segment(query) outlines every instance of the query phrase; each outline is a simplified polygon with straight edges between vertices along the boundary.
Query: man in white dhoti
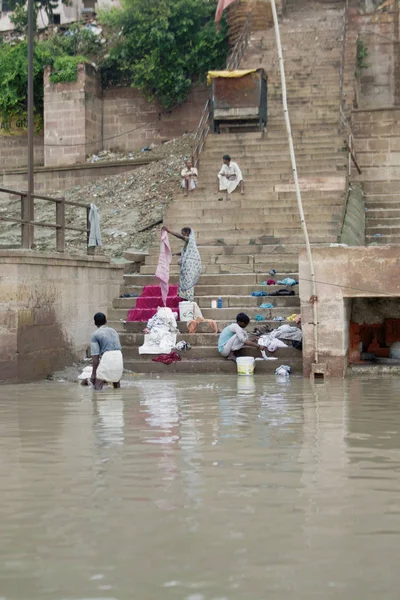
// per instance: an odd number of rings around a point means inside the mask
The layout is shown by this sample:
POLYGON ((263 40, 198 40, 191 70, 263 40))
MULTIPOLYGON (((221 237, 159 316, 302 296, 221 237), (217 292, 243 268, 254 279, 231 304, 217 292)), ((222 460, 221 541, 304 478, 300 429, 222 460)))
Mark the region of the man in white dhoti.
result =
POLYGON ((184 191, 185 195, 189 195, 189 192, 193 191, 197 186, 198 171, 197 168, 193 167, 191 160, 185 160, 185 168, 181 172, 181 186, 184 191))
MULTIPOLYGON (((226 200, 231 200, 230 195, 237 187, 239 184, 241 194, 244 194, 244 183, 242 173, 237 163, 231 160, 230 155, 223 155, 223 164, 218 176, 218 188, 217 193, 221 191, 226 191, 226 200)), ((223 200, 222 196, 219 200, 223 200)))
POLYGON ((91 335, 91 354, 93 361, 93 366, 91 378, 91 382, 96 390, 101 390, 105 383, 112 383, 114 388, 120 388, 120 382, 123 372, 123 360, 119 335, 116 330, 107 326, 106 316, 102 313, 96 313, 94 320, 97 330, 91 335))

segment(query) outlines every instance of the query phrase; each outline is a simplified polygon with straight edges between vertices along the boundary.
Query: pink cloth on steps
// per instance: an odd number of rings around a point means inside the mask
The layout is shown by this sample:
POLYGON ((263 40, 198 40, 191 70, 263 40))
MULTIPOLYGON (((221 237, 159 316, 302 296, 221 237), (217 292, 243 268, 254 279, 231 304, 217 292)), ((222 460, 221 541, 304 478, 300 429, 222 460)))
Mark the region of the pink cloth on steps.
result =
MULTIPOLYGON (((145 323, 156 314, 158 307, 163 306, 160 286, 150 285, 144 287, 140 297, 136 299, 135 309, 128 310, 127 322, 141 322, 145 323)), ((179 312, 179 303, 181 300, 178 295, 178 285, 173 285, 169 287, 166 302, 166 306, 170 308, 174 312, 179 312)))
POLYGON ((169 285, 170 267, 172 256, 170 244, 167 231, 163 230, 161 232, 160 251, 158 264, 155 276, 160 281, 161 295, 163 303, 165 307, 167 300, 169 285))

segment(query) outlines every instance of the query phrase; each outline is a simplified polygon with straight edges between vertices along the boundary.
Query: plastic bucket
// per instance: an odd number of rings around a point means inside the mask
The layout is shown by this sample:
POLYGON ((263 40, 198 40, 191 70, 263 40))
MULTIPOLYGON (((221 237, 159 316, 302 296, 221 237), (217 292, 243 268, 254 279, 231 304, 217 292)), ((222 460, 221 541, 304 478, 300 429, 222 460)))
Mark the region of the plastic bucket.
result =
POLYGON ((239 375, 254 375, 255 359, 252 357, 240 357, 236 360, 238 376, 239 375))
POLYGON ((189 322, 193 320, 194 320, 194 302, 187 301, 183 301, 179 303, 179 307, 180 321, 189 322))

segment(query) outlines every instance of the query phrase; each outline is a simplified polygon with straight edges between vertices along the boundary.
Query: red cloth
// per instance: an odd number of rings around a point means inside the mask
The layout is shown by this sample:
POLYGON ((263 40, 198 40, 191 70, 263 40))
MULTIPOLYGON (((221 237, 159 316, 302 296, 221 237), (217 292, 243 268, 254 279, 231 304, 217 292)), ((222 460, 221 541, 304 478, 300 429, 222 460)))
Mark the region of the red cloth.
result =
POLYGON ((270 278, 267 282, 267 285, 276 285, 276 284, 275 280, 271 279, 270 278))
POLYGON ((182 360, 181 359, 180 355, 176 352, 171 352, 171 353, 164 355, 160 355, 157 357, 152 359, 153 362, 160 362, 164 364, 168 365, 174 362, 178 362, 182 360))
POLYGON ((222 17, 223 11, 231 4, 236 0, 219 0, 218 3, 215 16, 215 21, 217 24, 217 28, 219 28, 219 23, 222 17))
MULTIPOLYGON (((136 307, 128 311, 127 321, 132 322, 146 322, 156 314, 158 308, 164 306, 160 286, 151 285, 149 286, 145 286, 141 295, 136 301, 136 307)), ((169 286, 166 306, 170 308, 174 312, 179 312, 179 303, 181 300, 178 295, 178 285, 169 286)))

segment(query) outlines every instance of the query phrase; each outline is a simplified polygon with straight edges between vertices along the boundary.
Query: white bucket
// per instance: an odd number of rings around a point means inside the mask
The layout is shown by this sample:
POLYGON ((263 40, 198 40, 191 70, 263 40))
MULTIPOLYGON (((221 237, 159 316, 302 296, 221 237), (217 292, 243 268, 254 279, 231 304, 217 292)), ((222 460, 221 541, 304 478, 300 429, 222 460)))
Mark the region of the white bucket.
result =
POLYGON ((179 303, 179 307, 180 321, 188 322, 194 320, 194 302, 187 301, 183 301, 179 303))
POLYGON ((252 357, 239 357, 236 361, 237 367, 237 371, 239 375, 254 375, 255 359, 252 357))

